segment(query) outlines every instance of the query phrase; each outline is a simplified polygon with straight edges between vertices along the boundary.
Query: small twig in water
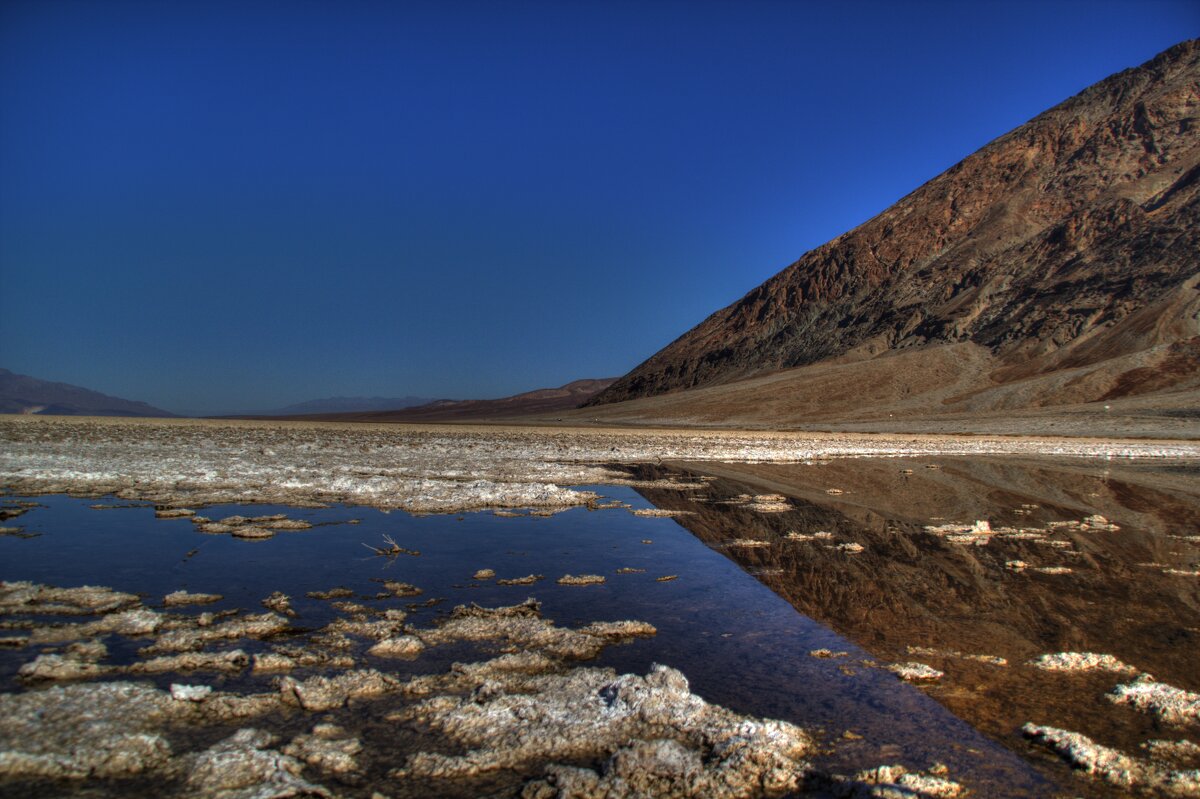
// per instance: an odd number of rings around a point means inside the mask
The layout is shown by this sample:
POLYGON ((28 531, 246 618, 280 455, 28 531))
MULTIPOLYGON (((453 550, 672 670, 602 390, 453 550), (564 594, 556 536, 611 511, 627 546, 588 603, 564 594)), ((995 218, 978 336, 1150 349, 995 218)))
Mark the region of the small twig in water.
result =
POLYGON ((382 548, 363 543, 364 546, 381 556, 392 558, 402 554, 417 556, 421 554, 419 551, 411 550, 401 547, 390 535, 382 535, 384 542, 389 546, 386 548, 382 548))

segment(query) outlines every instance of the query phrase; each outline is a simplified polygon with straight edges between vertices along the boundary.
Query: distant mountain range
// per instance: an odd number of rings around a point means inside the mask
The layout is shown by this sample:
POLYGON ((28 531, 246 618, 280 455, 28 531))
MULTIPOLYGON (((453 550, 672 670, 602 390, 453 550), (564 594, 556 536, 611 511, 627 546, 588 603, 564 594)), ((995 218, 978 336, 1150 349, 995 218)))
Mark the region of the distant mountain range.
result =
POLYGON ((19 414, 101 416, 174 417, 172 413, 141 402, 114 397, 70 384, 46 381, 0 369, 0 413, 19 414))
POLYGON ((431 402, 433 398, 409 396, 397 398, 373 397, 343 397, 339 396, 307 401, 289 405, 278 409, 255 412, 253 415, 271 416, 285 416, 336 413, 347 413, 392 410, 421 405, 431 402))
MULTIPOLYGON (((503 398, 486 400, 436 400, 413 407, 343 413, 333 412, 315 412, 303 414, 286 414, 289 418, 318 421, 395 422, 440 422, 514 419, 536 415, 543 417, 576 408, 613 383, 615 378, 577 380, 560 387, 540 389, 503 398)), ((252 418, 263 418, 265 414, 255 414, 252 418)))
POLYGON ((909 415, 996 413, 1071 405, 1159 401, 1181 415, 1200 406, 1200 41, 1179 43, 1142 66, 1113 75, 987 145, 860 226, 809 252, 774 277, 675 340, 591 400, 588 412, 599 420, 785 426, 801 423, 909 415))
MULTIPOLYGON (((504 398, 488 400, 439 400, 410 396, 396 398, 374 397, 332 397, 301 402, 270 411, 223 415, 219 418, 288 418, 298 420, 396 421, 401 422, 472 420, 519 417, 537 414, 551 414, 575 408, 611 384, 616 378, 578 380, 557 388, 540 389, 504 398)), ((46 381, 0 369, 0 413, 9 414, 169 417, 179 416, 144 403, 113 397, 75 385, 46 381)))

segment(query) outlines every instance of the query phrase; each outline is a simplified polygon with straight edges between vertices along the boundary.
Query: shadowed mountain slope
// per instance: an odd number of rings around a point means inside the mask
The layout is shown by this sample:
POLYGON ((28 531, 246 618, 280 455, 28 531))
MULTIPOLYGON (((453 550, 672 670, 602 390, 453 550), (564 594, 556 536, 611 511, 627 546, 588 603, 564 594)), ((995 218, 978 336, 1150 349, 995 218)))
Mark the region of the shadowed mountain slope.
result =
MULTIPOLYGON (((1108 78, 991 143, 859 227, 814 250, 736 302, 709 317, 595 397, 592 406, 727 384, 799 367, 851 365, 840 398, 806 388, 804 369, 776 391, 808 393, 827 415, 861 410, 866 402, 894 405, 906 395, 867 396, 850 388, 870 380, 877 363, 889 382, 905 379, 894 358, 902 353, 919 373, 934 406, 972 412, 1105 401, 1161 392, 1185 392, 1194 399, 1200 376, 1200 40, 1175 46, 1143 65, 1108 78)), ((688 394, 681 394, 675 408, 682 420, 688 394)), ((803 415, 804 399, 792 410, 803 415)))
POLYGON ((113 397, 71 384, 46 381, 0 369, 0 413, 22 414, 106 416, 172 417, 176 415, 145 403, 113 397))

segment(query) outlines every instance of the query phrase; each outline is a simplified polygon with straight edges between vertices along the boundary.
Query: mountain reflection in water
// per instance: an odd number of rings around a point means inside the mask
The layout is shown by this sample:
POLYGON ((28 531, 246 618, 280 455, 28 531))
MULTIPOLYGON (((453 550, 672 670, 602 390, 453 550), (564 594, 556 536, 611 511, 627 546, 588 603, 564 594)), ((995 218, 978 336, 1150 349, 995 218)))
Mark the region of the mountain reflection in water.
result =
MULTIPOLYGON (((709 492, 702 494, 657 489, 640 491, 659 508, 690 511, 676 520, 709 546, 722 552, 798 609, 886 661, 922 662, 946 673, 923 690, 958 715, 1061 779, 1065 769, 1053 756, 1024 741, 1019 730, 1026 721, 1076 731, 1137 757, 1147 740, 1184 737, 1185 730, 1164 728, 1153 716, 1107 700, 1105 694, 1134 677, 1110 672, 1065 673, 1036 669, 1027 662, 1043 654, 1066 651, 1110 654, 1163 682, 1192 691, 1200 689, 1200 476, 1195 464, 940 458, 831 461, 807 464, 687 464, 639 469, 637 477, 654 478, 680 471, 709 476, 709 492), (788 498, 784 510, 772 512, 766 493, 788 498)), ((1079 781, 1074 787, 1104 796, 1108 788, 1079 781)))

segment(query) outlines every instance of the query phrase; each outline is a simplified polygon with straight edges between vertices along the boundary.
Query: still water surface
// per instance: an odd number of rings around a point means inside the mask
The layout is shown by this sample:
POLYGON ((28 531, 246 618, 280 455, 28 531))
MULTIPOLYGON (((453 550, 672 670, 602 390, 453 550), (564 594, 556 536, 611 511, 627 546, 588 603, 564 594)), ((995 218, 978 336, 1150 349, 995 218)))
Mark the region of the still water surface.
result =
MULTIPOLYGON (((205 507, 205 516, 288 514, 319 526, 257 542, 199 533, 188 519, 156 519, 150 506, 95 510, 90 505, 120 500, 45 496, 31 499, 41 505, 13 521, 37 538, 0 537, 0 578, 67 586, 95 584, 143 595, 152 608, 170 591, 222 593, 222 602, 181 612, 233 609, 261 612, 260 601, 275 590, 291 595, 299 624, 316 628, 334 618, 328 602, 304 597, 307 592, 346 586, 365 604, 409 606, 414 626, 429 626, 456 604, 509 605, 536 596, 548 618, 571 627, 598 620, 639 619, 656 625, 658 636, 606 649, 596 663, 643 674, 655 661, 681 669, 699 695, 739 712, 784 719, 816 731, 821 745, 816 764, 843 773, 893 762, 920 769, 945 762, 951 776, 983 796, 1038 796, 1051 788, 1036 770, 919 691, 872 664, 872 655, 800 612, 752 575, 722 547, 711 547, 671 518, 640 518, 620 509, 594 511, 578 508, 547 517, 504 518, 487 512, 447 516, 421 516, 344 506, 318 509, 238 505, 205 507), (425 591, 414 599, 376 600, 381 580, 404 581, 425 591), (531 586, 507 586, 471 579, 476 570, 487 568, 503 579, 538 573, 546 578, 531 586), (581 587, 556 585, 555 579, 567 573, 606 575, 606 584, 581 587), (382 545, 384 534, 418 555, 378 557, 362 545, 382 545), (811 657, 808 652, 822 648, 847 651, 848 657, 830 660, 811 657)), ((444 668, 460 651, 438 652, 436 647, 413 663, 365 659, 365 665, 403 675, 444 668)), ((36 653, 29 649, 0 652, 0 677, 6 690, 21 690, 14 671, 36 653)), ((245 675, 209 680, 215 687, 262 690, 270 679, 245 675)), ((651 507, 647 500, 630 489, 600 485, 593 490, 636 507, 651 507)), ((135 658, 132 646, 111 648, 110 663, 135 658)), ((741 536, 746 530, 729 528, 724 537, 741 536)))
MULTIPOLYGON (((696 474, 719 475, 702 494, 658 489, 644 492, 656 505, 690 512, 677 518, 694 536, 754 575, 801 612, 857 642, 882 661, 920 661, 945 672, 944 677, 921 690, 1064 785, 1074 796, 1128 795, 1072 774, 1058 757, 1029 743, 1019 730, 1027 722, 1080 732, 1101 744, 1144 759, 1151 739, 1200 742, 1195 725, 1168 726, 1149 714, 1110 701, 1110 692, 1133 675, 1051 672, 1032 667, 1029 661, 1052 652, 1086 652, 1111 655, 1160 681, 1194 692, 1200 691, 1200 469, 1195 462, 986 458, 835 460, 802 464, 692 464, 696 474), (745 499, 765 491, 788 496, 787 512, 757 513, 745 499)), ((663 467, 642 467, 637 476, 654 479, 665 474, 663 467)), ((1170 764, 1171 768, 1200 769, 1200 757, 1170 764)))

